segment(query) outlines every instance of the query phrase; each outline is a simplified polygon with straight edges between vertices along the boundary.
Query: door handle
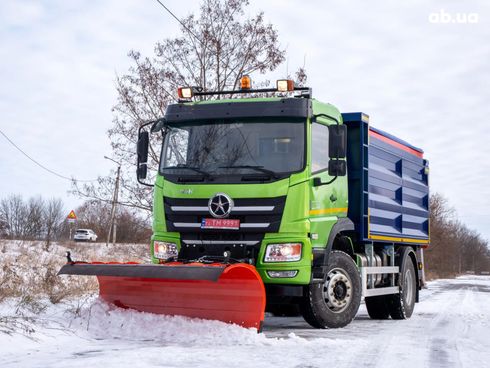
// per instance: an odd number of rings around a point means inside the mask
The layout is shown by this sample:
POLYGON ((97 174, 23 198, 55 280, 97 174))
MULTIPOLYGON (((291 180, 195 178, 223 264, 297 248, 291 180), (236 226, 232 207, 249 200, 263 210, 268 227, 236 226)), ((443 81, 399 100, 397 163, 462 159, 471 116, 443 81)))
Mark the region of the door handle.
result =
POLYGON ((333 202, 334 202, 338 199, 337 198, 333 193, 330 197, 330 201, 333 202))

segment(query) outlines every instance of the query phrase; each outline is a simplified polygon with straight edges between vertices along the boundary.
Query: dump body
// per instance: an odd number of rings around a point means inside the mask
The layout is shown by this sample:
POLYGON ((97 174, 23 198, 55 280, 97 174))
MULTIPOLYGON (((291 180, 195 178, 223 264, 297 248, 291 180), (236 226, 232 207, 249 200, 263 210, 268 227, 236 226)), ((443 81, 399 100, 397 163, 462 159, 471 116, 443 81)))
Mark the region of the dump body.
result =
POLYGON ((373 241, 408 244, 429 244, 429 210, 428 161, 424 159, 422 150, 390 134, 369 126, 369 117, 362 113, 348 113, 343 115, 344 122, 348 128, 348 143, 349 211, 348 216, 354 223, 359 234, 359 238, 365 241, 373 241))

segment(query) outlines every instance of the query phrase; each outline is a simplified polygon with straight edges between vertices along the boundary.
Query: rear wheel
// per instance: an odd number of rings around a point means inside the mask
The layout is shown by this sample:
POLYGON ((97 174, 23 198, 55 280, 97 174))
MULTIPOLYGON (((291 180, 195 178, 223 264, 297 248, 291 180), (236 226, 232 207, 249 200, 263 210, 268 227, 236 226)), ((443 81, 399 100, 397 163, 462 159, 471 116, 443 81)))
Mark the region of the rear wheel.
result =
POLYGON ((390 316, 390 311, 388 305, 388 297, 392 296, 381 295, 383 296, 366 297, 365 302, 368 313, 371 319, 375 319, 380 320, 388 319, 390 316))
POLYGON ((414 310, 417 288, 415 268, 408 251, 403 256, 400 267, 399 282, 400 290, 399 294, 391 295, 388 299, 388 306, 390 314, 393 319, 405 319, 410 318, 414 310))
POLYGON ((300 306, 303 317, 310 325, 316 328, 338 328, 343 327, 350 323, 357 313, 361 299, 361 286, 359 273, 356 265, 350 256, 344 252, 340 251, 332 251, 330 255, 325 280, 323 283, 316 283, 306 286, 307 290, 306 295, 300 306))

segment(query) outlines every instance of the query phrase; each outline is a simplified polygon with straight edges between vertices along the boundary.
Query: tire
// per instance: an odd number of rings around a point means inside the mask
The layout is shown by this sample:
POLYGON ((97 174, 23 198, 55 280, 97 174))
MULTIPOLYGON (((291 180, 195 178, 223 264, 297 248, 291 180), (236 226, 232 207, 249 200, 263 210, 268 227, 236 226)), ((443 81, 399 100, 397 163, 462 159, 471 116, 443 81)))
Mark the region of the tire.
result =
POLYGON ((293 317, 300 316, 301 314, 299 308, 297 304, 272 304, 268 306, 267 305, 266 311, 273 314, 274 316, 279 317, 293 317))
POLYGON ((366 297, 365 302, 369 317, 376 320, 384 320, 390 318, 390 310, 388 306, 388 296, 382 295, 383 296, 366 297))
POLYGON ((311 284, 306 286, 306 295, 300 306, 301 313, 306 322, 316 328, 340 328, 349 324, 354 318, 358 311, 361 300, 361 282, 359 272, 356 265, 352 259, 347 253, 340 251, 331 251, 324 282, 311 284))
POLYGON ((401 260, 400 273, 398 277, 400 289, 400 294, 390 295, 388 299, 388 307, 391 317, 396 320, 406 319, 410 318, 414 309, 417 289, 416 274, 414 265, 410 256, 410 252, 404 252, 401 260))

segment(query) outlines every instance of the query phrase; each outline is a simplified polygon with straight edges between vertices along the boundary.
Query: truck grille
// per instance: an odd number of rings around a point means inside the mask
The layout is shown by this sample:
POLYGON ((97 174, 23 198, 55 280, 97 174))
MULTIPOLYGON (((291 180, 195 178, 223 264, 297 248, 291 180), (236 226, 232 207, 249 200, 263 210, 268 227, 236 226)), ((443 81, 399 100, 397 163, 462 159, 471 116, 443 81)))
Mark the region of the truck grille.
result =
POLYGON ((222 229, 201 229, 202 218, 212 218, 208 208, 208 199, 196 199, 164 198, 164 207, 167 231, 181 233, 181 250, 179 257, 186 259, 194 259, 204 255, 217 256, 222 256, 224 251, 230 251, 232 258, 241 259, 256 259, 260 245, 265 233, 278 232, 284 208, 286 196, 281 197, 234 199, 234 206, 229 216, 230 219, 240 219, 240 229, 236 230, 222 229))

